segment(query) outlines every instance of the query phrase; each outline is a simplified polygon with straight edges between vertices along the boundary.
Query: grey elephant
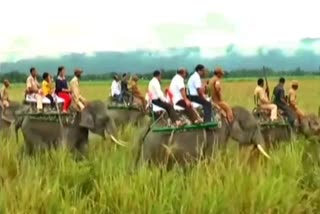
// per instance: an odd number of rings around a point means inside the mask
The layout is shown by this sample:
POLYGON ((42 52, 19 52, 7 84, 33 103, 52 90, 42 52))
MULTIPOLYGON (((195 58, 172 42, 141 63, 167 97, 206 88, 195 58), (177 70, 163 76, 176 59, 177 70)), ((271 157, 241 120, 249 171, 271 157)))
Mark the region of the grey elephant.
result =
POLYGON ((117 127, 126 125, 130 123, 136 126, 140 123, 146 120, 147 120, 148 116, 146 113, 139 110, 133 109, 116 109, 110 108, 109 110, 108 108, 108 113, 112 119, 113 119, 117 127))
POLYGON ((16 124, 16 127, 21 127, 21 131, 25 142, 26 148, 28 153, 32 153, 36 150, 59 146, 64 143, 73 151, 77 151, 81 153, 84 153, 88 144, 88 136, 90 131, 99 135, 104 138, 108 135, 110 136, 112 141, 124 147, 124 144, 119 141, 114 137, 116 129, 112 120, 106 112, 105 105, 102 101, 93 101, 88 103, 88 106, 80 113, 73 114, 72 119, 68 118, 69 122, 65 124, 57 122, 61 120, 48 121, 50 114, 44 114, 43 118, 39 119, 39 116, 32 117, 29 113, 22 117, 24 119, 19 120, 20 124, 16 124))
POLYGON ((272 146, 271 145, 273 144, 283 142, 292 142, 296 138, 296 134, 290 125, 286 124, 270 124, 266 125, 261 125, 261 132, 264 138, 266 145, 272 146))
POLYGON ((207 129, 188 131, 173 133, 157 133, 149 129, 141 141, 142 145, 140 146, 136 161, 136 167, 139 162, 144 161, 158 165, 165 165, 170 167, 175 163, 183 165, 190 162, 198 160, 202 157, 207 157, 211 155, 217 145, 226 145, 229 138, 236 140, 241 145, 253 145, 261 151, 266 156, 270 158, 264 150, 262 146, 264 140, 257 122, 251 113, 242 107, 237 106, 232 108, 234 116, 234 120, 231 125, 222 117, 220 113, 216 113, 216 116, 219 116, 221 122, 220 127, 213 129, 207 129))
POLYGON ((297 129, 298 129, 298 133, 299 133, 308 139, 316 139, 320 140, 320 117, 315 115, 316 114, 307 114, 309 115, 305 115, 301 120, 297 129))
POLYGON ((270 146, 276 144, 274 143, 293 141, 295 138, 296 134, 293 129, 286 120, 284 116, 279 112, 278 113, 278 120, 273 122, 270 121, 270 111, 268 110, 262 109, 259 107, 255 107, 252 111, 254 117, 255 117, 261 128, 261 131, 265 141, 266 145, 270 146))
MULTIPOLYGON (((4 117, 5 115, 4 119, 1 115, 0 120, 0 131, 5 134, 4 137, 7 138, 9 137, 11 133, 10 128, 15 123, 17 119, 16 114, 17 113, 21 111, 27 111, 28 107, 24 105, 20 102, 12 101, 10 102, 10 106, 5 110, 4 117)), ((0 115, 4 114, 2 113, 3 109, 2 110, 0 106, 0 115)))
POLYGON ((309 114, 302 117, 300 121, 296 120, 295 125, 292 129, 289 125, 270 125, 262 126, 261 129, 263 135, 266 143, 268 144, 280 142, 286 142, 294 140, 297 136, 303 136, 307 138, 307 139, 320 140, 320 117, 319 117, 314 114, 309 114))
POLYGON ((115 124, 117 127, 126 125, 130 123, 136 126, 140 124, 140 123, 144 123, 149 122, 148 118, 149 120, 148 114, 146 111, 142 111, 141 108, 142 104, 140 100, 134 97, 130 98, 132 99, 131 104, 126 105, 122 103, 115 103, 109 100, 106 104, 108 112, 108 113, 113 120, 114 120, 115 124))

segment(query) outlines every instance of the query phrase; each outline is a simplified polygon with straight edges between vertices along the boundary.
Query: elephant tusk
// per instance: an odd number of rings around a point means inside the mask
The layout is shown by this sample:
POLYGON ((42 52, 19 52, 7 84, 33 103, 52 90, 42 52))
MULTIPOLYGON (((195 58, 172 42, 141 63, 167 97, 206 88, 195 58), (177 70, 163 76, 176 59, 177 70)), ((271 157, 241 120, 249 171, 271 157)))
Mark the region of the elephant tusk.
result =
POLYGON ((112 140, 113 141, 117 144, 123 147, 125 147, 127 146, 123 143, 125 142, 121 142, 116 139, 113 135, 110 135, 110 136, 112 140))
POLYGON ((271 159, 271 158, 266 152, 260 144, 257 144, 257 147, 260 152, 269 159, 271 159))

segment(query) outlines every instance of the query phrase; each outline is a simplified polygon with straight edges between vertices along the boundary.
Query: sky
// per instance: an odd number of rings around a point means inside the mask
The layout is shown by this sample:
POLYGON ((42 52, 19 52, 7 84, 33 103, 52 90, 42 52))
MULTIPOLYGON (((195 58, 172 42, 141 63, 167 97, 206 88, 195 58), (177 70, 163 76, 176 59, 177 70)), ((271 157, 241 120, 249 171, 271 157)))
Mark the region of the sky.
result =
MULTIPOLYGON (((90 54, 96 51, 127 51, 139 49, 147 49, 162 50, 172 47, 179 47, 200 46, 204 55, 213 57, 223 55, 227 46, 234 43, 243 54, 255 54, 258 46, 284 48, 289 55, 301 45, 299 41, 303 38, 320 38, 319 22, 320 18, 319 8, 320 4, 315 0, 263 0, 165 0, 158 1, 150 0, 83 0, 79 1, 69 0, 12 0, 8 1, 0 0, 0 61, 12 61, 39 56, 57 57, 63 53, 78 52, 90 54)), ((309 47, 320 53, 320 43, 316 43, 309 47)))

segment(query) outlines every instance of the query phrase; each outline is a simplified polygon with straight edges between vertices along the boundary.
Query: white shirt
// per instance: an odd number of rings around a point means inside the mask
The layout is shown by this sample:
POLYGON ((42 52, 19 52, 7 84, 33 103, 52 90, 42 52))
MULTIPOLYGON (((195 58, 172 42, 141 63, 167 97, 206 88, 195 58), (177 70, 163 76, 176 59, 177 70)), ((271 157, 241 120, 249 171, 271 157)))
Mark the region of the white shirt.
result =
POLYGON ((117 82, 116 80, 113 80, 111 87, 111 96, 118 95, 120 95, 121 91, 121 88, 120 81, 117 82))
POLYGON ((148 91, 150 94, 151 95, 151 99, 154 100, 160 99, 165 102, 166 100, 166 98, 164 96, 163 92, 162 92, 159 80, 155 77, 153 77, 151 81, 149 83, 148 87, 148 91))
POLYGON ((182 76, 178 74, 176 74, 171 81, 169 89, 172 94, 173 98, 173 102, 175 105, 178 101, 183 99, 182 95, 180 91, 181 89, 185 88, 184 80, 182 76))
POLYGON ((200 76, 198 72, 194 72, 189 79, 187 84, 189 91, 189 95, 193 96, 197 96, 199 95, 197 89, 202 87, 202 84, 200 76))

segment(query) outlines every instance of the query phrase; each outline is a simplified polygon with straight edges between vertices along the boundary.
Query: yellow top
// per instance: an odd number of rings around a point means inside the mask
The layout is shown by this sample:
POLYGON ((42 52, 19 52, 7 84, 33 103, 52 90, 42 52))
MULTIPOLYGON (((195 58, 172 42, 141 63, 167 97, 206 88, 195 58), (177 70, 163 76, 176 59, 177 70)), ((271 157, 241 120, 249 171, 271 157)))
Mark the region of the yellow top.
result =
POLYGON ((44 96, 47 96, 48 94, 52 94, 53 92, 52 84, 49 83, 45 80, 43 80, 42 85, 42 92, 44 96))

